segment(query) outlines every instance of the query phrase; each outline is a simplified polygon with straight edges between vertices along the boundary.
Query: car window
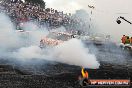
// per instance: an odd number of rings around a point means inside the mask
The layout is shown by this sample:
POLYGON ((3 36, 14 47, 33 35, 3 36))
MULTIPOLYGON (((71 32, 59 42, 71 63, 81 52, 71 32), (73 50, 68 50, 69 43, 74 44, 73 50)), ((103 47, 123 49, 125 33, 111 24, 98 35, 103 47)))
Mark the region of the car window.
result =
POLYGON ((69 35, 64 34, 57 36, 58 41, 59 40, 66 41, 71 37, 69 35))
POLYGON ((63 34, 59 34, 59 35, 55 33, 50 33, 46 36, 49 38, 54 39, 65 41, 66 41, 70 38, 72 37, 69 35, 63 34))

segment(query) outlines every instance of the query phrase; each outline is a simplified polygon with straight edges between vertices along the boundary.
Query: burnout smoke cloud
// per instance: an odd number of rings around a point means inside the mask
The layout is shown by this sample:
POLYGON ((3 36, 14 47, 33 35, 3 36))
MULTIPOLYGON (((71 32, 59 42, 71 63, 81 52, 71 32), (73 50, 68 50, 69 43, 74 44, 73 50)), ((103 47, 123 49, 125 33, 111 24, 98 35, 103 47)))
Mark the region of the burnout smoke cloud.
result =
POLYGON ((68 63, 72 65, 77 65, 90 68, 94 68, 94 69, 99 67, 99 65, 98 61, 97 61, 95 56, 94 54, 90 54, 89 51, 89 49, 84 47, 83 42, 82 44, 81 40, 76 39, 72 39, 68 41, 63 43, 64 44, 61 44, 55 47, 55 50, 53 54, 56 56, 57 54, 57 58, 58 57, 62 59, 57 59, 55 60, 60 61, 64 63, 68 63))
POLYGON ((0 14, 0 18, 3 18, 1 19, 0 20, 0 33, 1 37, 0 39, 1 43, 0 46, 1 48, 0 53, 0 57, 3 58, 4 56, 5 60, 7 58, 15 58, 16 61, 16 59, 19 61, 28 61, 34 59, 47 60, 60 62, 65 63, 72 65, 85 66, 83 67, 92 68, 98 68, 99 66, 99 64, 94 54, 90 54, 87 47, 86 49, 83 44, 80 40, 74 39, 64 42, 64 43, 57 46, 51 49, 45 49, 43 50, 39 48, 39 43, 40 39, 48 33, 46 30, 46 28, 43 29, 43 31, 38 27, 35 28, 37 29, 33 29, 34 27, 32 26, 37 26, 36 24, 32 23, 26 23, 24 29, 29 31, 30 28, 30 32, 24 34, 24 35, 18 32, 16 32, 15 27, 14 29, 13 25, 8 17, 3 14, 0 14))

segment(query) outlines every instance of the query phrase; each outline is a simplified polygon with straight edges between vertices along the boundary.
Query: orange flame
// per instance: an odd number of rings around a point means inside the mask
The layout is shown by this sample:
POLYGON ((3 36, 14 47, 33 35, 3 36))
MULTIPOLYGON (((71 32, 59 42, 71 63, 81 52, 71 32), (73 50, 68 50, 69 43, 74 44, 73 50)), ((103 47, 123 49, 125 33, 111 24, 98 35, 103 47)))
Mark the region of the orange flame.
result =
POLYGON ((88 78, 89 76, 88 72, 83 70, 85 69, 83 68, 82 69, 81 71, 82 75, 83 78, 88 78))

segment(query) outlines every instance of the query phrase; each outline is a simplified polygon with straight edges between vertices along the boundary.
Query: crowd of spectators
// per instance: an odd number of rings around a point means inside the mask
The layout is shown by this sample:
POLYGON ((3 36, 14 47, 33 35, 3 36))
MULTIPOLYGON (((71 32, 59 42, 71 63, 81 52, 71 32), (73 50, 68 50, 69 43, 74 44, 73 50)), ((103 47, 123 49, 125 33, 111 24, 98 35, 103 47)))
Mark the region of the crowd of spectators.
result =
MULTIPOLYGON (((31 21, 35 21, 41 25, 39 26, 45 26, 50 29, 56 28, 62 26, 63 26, 68 30, 77 30, 75 29, 79 30, 79 27, 80 25, 82 29, 84 26, 84 24, 80 22, 83 22, 81 21, 76 17, 73 18, 73 14, 72 16, 69 12, 69 14, 64 14, 62 10, 62 12, 56 10, 52 8, 41 7, 40 4, 35 4, 27 2, 23 2, 20 0, 14 0, 16 1, 10 0, 2 0, 4 1, 0 3, 0 11, 2 11, 7 14, 16 25, 18 28, 19 26, 19 24, 24 22, 31 21)), ((87 25, 86 23, 85 25, 87 25)))

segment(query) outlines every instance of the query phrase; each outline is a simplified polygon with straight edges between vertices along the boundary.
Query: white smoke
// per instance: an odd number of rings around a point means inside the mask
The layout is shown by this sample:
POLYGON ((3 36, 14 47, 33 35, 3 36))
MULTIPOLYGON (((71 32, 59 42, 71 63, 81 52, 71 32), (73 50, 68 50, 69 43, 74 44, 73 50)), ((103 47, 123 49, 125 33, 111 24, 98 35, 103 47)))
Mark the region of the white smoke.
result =
POLYGON ((1 36, 0 39, 0 58, 11 58, 18 59, 18 61, 28 61, 34 59, 57 61, 57 62, 66 63, 71 65, 75 65, 82 66, 90 68, 98 68, 99 66, 99 64, 97 60, 96 59, 95 55, 89 53, 88 48, 85 48, 80 40, 73 39, 63 43, 59 45, 54 48, 48 49, 43 49, 43 50, 39 48, 39 43, 41 39, 42 38, 46 36, 48 32, 47 33, 46 28, 44 28, 42 29, 37 26, 37 24, 31 23, 27 23, 23 24, 25 25, 23 29, 27 32, 26 33, 16 32, 15 28, 14 28, 12 23, 11 23, 10 19, 3 14, 0 14, 0 35, 1 36))
POLYGON ((60 58, 61 59, 57 59, 55 60, 60 61, 64 63, 68 63, 72 65, 72 64, 81 66, 85 67, 94 68, 98 68, 99 66, 98 60, 97 62, 95 55, 94 54, 90 54, 89 51, 89 49, 84 47, 83 43, 79 40, 75 39, 72 39, 64 43, 59 45, 56 47, 55 48, 53 55, 60 58))
POLYGON ((35 46, 31 46, 27 47, 23 47, 18 50, 19 51, 13 52, 13 57, 16 57, 22 60, 26 60, 36 58, 40 58, 41 56, 41 49, 39 47, 35 46))
POLYGON ((25 24, 24 22, 22 29, 23 27, 23 30, 27 31, 27 37, 25 38, 28 38, 29 45, 39 45, 40 40, 48 34, 48 32, 46 28, 44 27, 40 27, 42 28, 38 27, 38 24, 34 22, 26 22, 25 24), (30 41, 30 42, 29 43, 29 41, 30 41))
POLYGON ((17 34, 16 36, 15 31, 13 25, 8 17, 4 16, 6 14, 0 14, 0 46, 1 50, 7 50, 5 49, 16 47, 20 45, 16 43, 20 40, 17 38, 17 34))
POLYGON ((24 47, 20 49, 16 52, 13 53, 14 56, 12 57, 16 57, 20 59, 25 61, 31 59, 37 58, 38 59, 43 59, 53 61, 65 63, 72 65, 77 65, 89 68, 91 68, 95 69, 99 67, 99 64, 94 54, 89 54, 88 48, 85 48, 80 40, 74 39, 72 39, 68 41, 55 47, 51 49, 46 50, 42 50, 37 46, 24 47))

